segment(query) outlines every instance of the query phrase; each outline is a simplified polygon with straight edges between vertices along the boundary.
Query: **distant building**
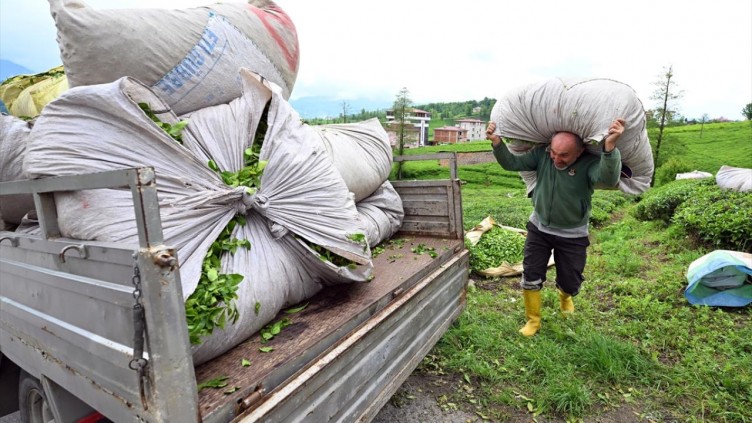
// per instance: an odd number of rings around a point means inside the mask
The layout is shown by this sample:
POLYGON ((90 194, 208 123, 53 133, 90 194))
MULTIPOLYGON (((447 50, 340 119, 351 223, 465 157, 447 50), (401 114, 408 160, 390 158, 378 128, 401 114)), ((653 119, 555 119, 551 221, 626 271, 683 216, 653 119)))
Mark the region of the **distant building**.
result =
POLYGON ((434 128, 434 140, 436 144, 445 143, 449 143, 453 144, 467 141, 467 130, 459 127, 450 126, 446 126, 441 128, 434 128))
POLYGON ((485 123, 479 119, 471 118, 467 118, 461 119, 455 121, 456 125, 461 128, 467 130, 467 140, 480 140, 485 139, 485 123))
MULTIPOLYGON (((404 148, 414 148, 419 146, 420 136, 420 129, 415 127, 412 125, 405 125, 404 130, 404 148)), ((399 147, 399 140, 400 124, 396 120, 384 125, 389 138, 390 144, 393 149, 399 147)))
MULTIPOLYGON (((410 109, 406 115, 406 120, 411 123, 418 132, 418 141, 417 139, 418 146, 427 146, 429 123, 431 119, 431 114, 426 111, 418 109, 410 109)), ((387 110, 386 113, 387 124, 390 128, 395 123, 400 123, 396 120, 394 110, 387 110)))
POLYGON ((482 109, 480 106, 475 106, 477 107, 473 107, 472 112, 473 115, 479 115, 482 109))

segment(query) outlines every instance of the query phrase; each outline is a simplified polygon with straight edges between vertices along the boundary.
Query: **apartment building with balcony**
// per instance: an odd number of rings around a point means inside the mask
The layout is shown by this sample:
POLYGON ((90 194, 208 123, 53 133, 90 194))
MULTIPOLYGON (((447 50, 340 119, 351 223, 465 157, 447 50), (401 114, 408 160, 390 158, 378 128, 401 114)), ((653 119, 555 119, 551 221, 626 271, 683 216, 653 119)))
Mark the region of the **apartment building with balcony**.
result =
MULTIPOLYGON (((416 142, 416 146, 423 146, 428 145, 428 135, 429 123, 431 119, 431 113, 423 110, 413 108, 409 110, 406 116, 406 121, 410 123, 417 132, 416 142)), ((387 132, 393 131, 399 124, 395 116, 394 110, 387 110, 386 115, 387 123, 386 128, 387 132)), ((392 139, 392 135, 390 132, 390 139, 392 139)))

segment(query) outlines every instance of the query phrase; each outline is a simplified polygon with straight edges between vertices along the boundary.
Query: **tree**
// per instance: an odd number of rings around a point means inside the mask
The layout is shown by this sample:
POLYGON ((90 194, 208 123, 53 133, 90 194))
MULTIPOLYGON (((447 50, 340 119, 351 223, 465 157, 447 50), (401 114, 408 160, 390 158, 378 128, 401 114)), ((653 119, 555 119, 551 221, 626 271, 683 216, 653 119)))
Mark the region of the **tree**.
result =
POLYGON ((347 118, 350 110, 350 106, 348 102, 344 100, 343 100, 341 104, 342 108, 342 114, 343 122, 347 124, 347 118))
POLYGON ((752 103, 748 103, 742 110, 742 113, 745 117, 747 120, 751 120, 752 122, 752 103))
POLYGON ((706 113, 705 112, 702 116, 701 121, 701 127, 700 138, 702 138, 704 127, 704 123, 709 121, 709 115, 706 113))
MULTIPOLYGON (((660 76, 661 79, 653 83, 658 87, 649 99, 659 101, 658 108, 656 109, 659 127, 658 138, 656 143, 654 163, 654 169, 657 167, 660 151, 661 142, 663 138, 663 133, 666 123, 670 121, 677 112, 676 100, 682 97, 683 92, 678 90, 677 83, 673 80, 674 74, 672 65, 666 69, 665 67, 663 72, 660 76)), ((654 186, 655 174, 655 170, 651 179, 651 186, 654 186)))
MULTIPOLYGON (((396 97, 393 107, 394 118, 398 125, 397 130, 398 143, 397 148, 397 155, 402 155, 404 150, 405 134, 405 129, 409 122, 407 122, 407 117, 412 107, 412 101, 409 97, 409 90, 404 86, 399 92, 396 97)), ((397 177, 401 179, 402 173, 402 162, 397 162, 397 177)))

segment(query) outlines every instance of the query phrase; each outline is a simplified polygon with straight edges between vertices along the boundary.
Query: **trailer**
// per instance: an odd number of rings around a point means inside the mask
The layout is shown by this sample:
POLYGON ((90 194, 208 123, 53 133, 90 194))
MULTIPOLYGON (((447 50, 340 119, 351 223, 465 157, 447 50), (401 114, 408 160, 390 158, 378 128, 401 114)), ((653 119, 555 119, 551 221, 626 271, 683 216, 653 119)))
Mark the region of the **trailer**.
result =
POLYGON ((20 410, 21 421, 46 422, 144 421, 149 422, 338 422, 370 421, 426 355, 464 308, 470 257, 464 245, 460 186, 453 152, 430 155, 395 157, 395 161, 424 160, 449 160, 449 180, 392 181, 404 204, 405 216, 401 231, 380 246, 383 251, 373 259, 375 277, 370 283, 329 286, 308 301, 303 311, 277 318, 287 318, 290 324, 267 344, 256 334, 210 362, 195 366, 192 361, 176 249, 164 244, 156 188, 158 181, 152 168, 146 167, 64 177, 1 183, 0 195, 32 194, 39 226, 34 234, 0 231, 0 416, 20 410), (54 192, 108 188, 125 187, 131 190, 139 235, 139 247, 63 238, 59 233, 54 192))

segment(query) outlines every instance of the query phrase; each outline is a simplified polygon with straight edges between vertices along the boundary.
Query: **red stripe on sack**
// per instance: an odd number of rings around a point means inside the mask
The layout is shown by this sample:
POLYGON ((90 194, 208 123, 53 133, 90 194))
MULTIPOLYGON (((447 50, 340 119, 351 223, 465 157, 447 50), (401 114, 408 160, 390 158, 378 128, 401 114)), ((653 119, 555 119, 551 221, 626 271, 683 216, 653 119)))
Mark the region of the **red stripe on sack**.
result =
POLYGON ((250 11, 254 13, 261 21, 268 32, 275 41, 281 50, 286 60, 289 67, 295 71, 298 69, 298 49, 299 47, 296 30, 292 21, 286 13, 274 3, 270 2, 269 6, 263 9, 254 6, 249 4, 247 5, 250 11), (270 16, 274 18, 281 26, 291 31, 294 38, 294 46, 292 52, 288 47, 283 38, 274 26, 269 20, 270 16))

